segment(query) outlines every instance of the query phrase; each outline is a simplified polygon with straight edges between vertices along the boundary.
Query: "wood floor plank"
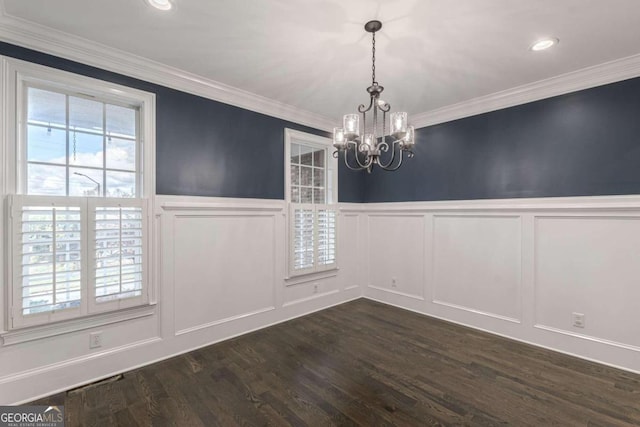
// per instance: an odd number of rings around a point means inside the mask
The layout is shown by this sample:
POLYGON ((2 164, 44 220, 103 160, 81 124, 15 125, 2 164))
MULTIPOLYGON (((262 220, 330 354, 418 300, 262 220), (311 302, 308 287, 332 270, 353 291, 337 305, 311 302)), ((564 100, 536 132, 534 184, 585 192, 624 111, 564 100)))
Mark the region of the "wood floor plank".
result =
POLYGON ((640 426, 640 376, 367 300, 361 299, 204 348, 126 373, 122 380, 66 394, 58 394, 33 403, 64 405, 68 426, 285 426, 490 426, 503 425, 526 426, 640 426))

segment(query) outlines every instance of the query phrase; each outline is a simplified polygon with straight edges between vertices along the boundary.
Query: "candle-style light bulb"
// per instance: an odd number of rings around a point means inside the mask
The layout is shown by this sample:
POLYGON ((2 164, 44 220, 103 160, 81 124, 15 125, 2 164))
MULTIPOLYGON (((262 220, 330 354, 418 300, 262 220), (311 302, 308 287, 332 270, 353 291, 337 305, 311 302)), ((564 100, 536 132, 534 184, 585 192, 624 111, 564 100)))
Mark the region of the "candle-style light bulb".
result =
POLYGON ((343 119, 343 127, 345 136, 347 140, 352 140, 359 136, 359 114, 346 114, 343 119))
POLYGON ((408 126, 406 135, 405 135, 403 144, 403 148, 407 150, 408 150, 412 149, 415 145, 415 131, 414 126, 408 126))
POLYGON ((406 134, 407 130, 407 112, 395 112, 390 115, 390 131, 393 136, 398 139, 404 138, 406 134))
POLYGON ((333 130, 333 145, 336 149, 340 150, 345 148, 347 144, 346 145, 346 140, 344 130, 345 129, 336 127, 333 130))

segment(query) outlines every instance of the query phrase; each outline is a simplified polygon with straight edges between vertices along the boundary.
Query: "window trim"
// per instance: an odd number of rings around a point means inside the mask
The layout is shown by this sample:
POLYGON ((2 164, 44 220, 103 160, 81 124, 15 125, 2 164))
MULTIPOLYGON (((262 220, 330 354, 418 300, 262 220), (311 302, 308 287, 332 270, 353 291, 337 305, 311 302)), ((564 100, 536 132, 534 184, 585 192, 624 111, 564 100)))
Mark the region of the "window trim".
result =
POLYGON ((316 275, 338 270, 338 220, 339 212, 337 208, 338 198, 338 184, 337 159, 332 156, 333 145, 330 138, 286 128, 285 127, 284 142, 285 193, 287 223, 286 230, 286 276, 284 280, 301 279, 307 276, 316 275), (326 169, 325 178, 328 183, 330 174, 332 179, 331 194, 332 203, 291 203, 291 144, 297 142, 314 147, 324 149, 326 153, 326 169), (312 208, 314 217, 314 267, 299 270, 295 270, 293 264, 293 226, 294 208, 312 208), (316 249, 318 232, 316 224, 317 220, 317 209, 335 209, 336 222, 335 262, 328 265, 318 266, 316 249))
POLYGON ((291 172, 290 168, 291 148, 291 143, 296 143, 292 140, 295 139, 305 144, 318 148, 325 149, 327 154, 326 159, 326 179, 328 183, 330 174, 332 179, 331 196, 332 204, 337 204, 337 199, 338 193, 337 188, 338 184, 337 161, 332 155, 332 142, 329 138, 294 130, 285 127, 285 134, 284 143, 285 147, 284 154, 285 176, 285 201, 291 204, 291 172))
MULTIPOLYGON (((144 253, 146 260, 146 285, 144 302, 131 307, 125 304, 111 311, 91 312, 84 315, 58 319, 38 325, 11 328, 11 318, 13 307, 13 254, 9 233, 3 233, 6 237, 0 244, 0 277, 8 289, 0 294, 0 337, 14 343, 43 338, 86 329, 86 325, 99 326, 128 320, 156 313, 156 295, 157 257, 155 245, 155 227, 152 222, 155 200, 155 181, 156 95, 149 92, 9 57, 0 56, 0 101, 4 114, 0 114, 0 165, 3 170, 0 174, 0 196, 4 205, 0 211, 0 227, 9 232, 6 204, 9 196, 21 194, 27 183, 19 175, 26 166, 26 140, 23 129, 25 107, 24 97, 25 83, 72 93, 79 93, 83 96, 95 96, 102 100, 118 105, 126 104, 135 105, 139 110, 138 117, 139 143, 136 149, 136 167, 140 183, 138 196, 133 200, 146 205, 146 243, 144 253)), ((101 202, 118 199, 99 197, 96 201, 101 202)), ((83 295, 83 304, 88 304, 88 295, 83 295)))
MULTIPOLYGON (((145 181, 143 166, 143 160, 141 156, 146 150, 142 148, 143 144, 141 132, 144 128, 141 111, 143 107, 143 102, 125 102, 121 99, 116 99, 111 95, 93 90, 93 94, 86 93, 91 91, 84 88, 82 92, 54 82, 48 82, 36 81, 30 78, 18 79, 16 90, 18 95, 16 104, 19 104, 20 109, 17 113, 18 133, 18 157, 23 159, 16 164, 17 170, 17 193, 26 195, 26 188, 28 184, 28 170, 29 164, 38 164, 50 166, 64 166, 67 170, 74 168, 84 170, 97 170, 102 172, 103 178, 109 172, 133 172, 136 176, 136 198, 144 198, 143 185, 145 181), (27 153, 28 111, 28 89, 33 89, 57 93, 67 98, 71 97, 83 99, 126 108, 135 109, 136 119, 136 128, 135 151, 135 171, 107 167, 105 152, 102 167, 83 165, 71 165, 68 152, 65 164, 57 164, 41 161, 29 161, 27 153)), ((70 114, 67 110, 67 122, 65 126, 65 132, 70 132, 70 126, 68 122, 70 114)), ((66 175, 66 190, 69 191, 70 175, 66 175)), ((99 197, 103 199, 108 198, 104 190, 99 197)), ((106 180, 103 180, 102 188, 106 190, 106 180)), ((78 133, 86 135, 86 131, 79 130, 78 133)))
POLYGON ((59 90, 67 94, 76 94, 82 97, 96 97, 103 101, 107 101, 117 105, 127 104, 139 107, 139 122, 140 142, 137 148, 137 173, 142 182, 140 186, 140 198, 149 198, 155 195, 155 94, 44 66, 10 58, 5 58, 4 83, 7 90, 8 106, 16 105, 8 110, 5 119, 8 137, 5 142, 7 153, 5 164, 9 167, 6 194, 21 194, 25 193, 26 161, 26 136, 23 131, 26 127, 26 105, 25 100, 26 86, 32 86, 59 90), (11 145, 11 140, 18 142, 11 145), (9 160, 15 158, 15 163, 9 160), (17 126, 10 126, 13 122, 17 126))

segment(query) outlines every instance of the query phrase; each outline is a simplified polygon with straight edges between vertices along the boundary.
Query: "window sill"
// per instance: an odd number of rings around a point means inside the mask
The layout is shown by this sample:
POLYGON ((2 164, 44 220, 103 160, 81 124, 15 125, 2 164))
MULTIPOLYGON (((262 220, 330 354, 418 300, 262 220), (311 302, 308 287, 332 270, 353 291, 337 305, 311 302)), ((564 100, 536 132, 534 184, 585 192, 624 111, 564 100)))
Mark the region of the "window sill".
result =
POLYGON ((337 266, 336 268, 325 270, 318 272, 305 273, 293 276, 285 277, 285 285, 287 287, 310 282, 320 280, 337 276, 339 269, 337 266))
POLYGON ((106 325, 135 319, 153 315, 156 311, 155 305, 147 305, 105 313, 77 318, 48 324, 18 329, 0 334, 3 342, 3 346, 13 345, 79 331, 106 325))

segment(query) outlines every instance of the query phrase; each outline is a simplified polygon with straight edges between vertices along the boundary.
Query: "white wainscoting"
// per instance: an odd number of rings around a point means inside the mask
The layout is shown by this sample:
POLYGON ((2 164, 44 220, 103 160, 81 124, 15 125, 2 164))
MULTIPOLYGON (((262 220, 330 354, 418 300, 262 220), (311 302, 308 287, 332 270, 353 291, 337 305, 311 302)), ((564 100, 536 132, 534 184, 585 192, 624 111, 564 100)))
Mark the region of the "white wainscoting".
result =
POLYGON ((592 197, 367 204, 347 209, 344 214, 365 214, 366 232, 363 237, 367 254, 365 261, 366 278, 365 297, 479 329, 632 371, 640 373, 640 317, 637 310, 640 297, 640 196, 620 196, 616 197, 592 197), (573 326, 573 312, 585 314, 585 328, 573 326))
POLYGON ((433 215, 432 252, 431 268, 432 298, 433 303, 484 314, 515 322, 521 322, 521 217, 512 215, 470 215, 433 215))
POLYGON ((157 196, 155 200, 154 227, 156 250, 153 256, 156 287, 152 300, 157 303, 155 312, 143 317, 46 338, 0 347, 0 404, 17 404, 84 384, 315 311, 361 297, 362 290, 357 279, 362 264, 360 252, 352 249, 361 247, 360 214, 338 215, 339 267, 346 266, 334 271, 293 281, 285 280, 286 234, 286 210, 284 201, 193 197, 157 196), (96 331, 103 332, 103 348, 89 350, 89 334, 96 331))
POLYGON ((640 216, 616 215, 611 214, 606 216, 535 216, 535 326, 573 335, 582 335, 616 344, 635 347, 635 351, 640 351, 640 216), (573 328, 572 312, 585 314, 585 328, 573 328))
POLYGON ((339 232, 339 244, 338 251, 340 275, 342 288, 346 290, 360 287, 362 282, 361 278, 363 271, 361 258, 357 257, 362 255, 361 238, 362 231, 360 225, 360 219, 361 215, 343 213, 341 217, 339 232))
POLYGON ((386 214, 371 214, 368 218, 368 239, 369 243, 367 249, 368 258, 367 279, 367 286, 373 289, 398 295, 408 298, 424 301, 424 280, 425 270, 423 261, 425 254, 425 241, 424 237, 425 221, 424 215, 402 214, 386 214))
POLYGON ((275 309, 276 277, 276 215, 278 211, 264 213, 250 213, 236 212, 228 213, 175 215, 173 242, 175 250, 174 265, 174 275, 181 278, 174 288, 175 320, 176 335, 200 328, 210 326, 231 318, 275 309), (177 254, 191 254, 181 257, 177 254))
POLYGON ((20 403, 100 379, 362 296, 421 313, 640 373, 640 328, 637 306, 640 296, 640 197, 617 197, 370 204, 341 204, 338 222, 338 270, 291 280, 285 280, 286 231, 285 203, 280 201, 157 196, 154 214, 156 295, 156 311, 151 315, 80 331, 0 347, 0 404, 20 403), (103 331, 103 348, 89 350, 89 333, 103 331), (572 325, 572 312, 585 314, 585 328, 577 328, 572 325))

